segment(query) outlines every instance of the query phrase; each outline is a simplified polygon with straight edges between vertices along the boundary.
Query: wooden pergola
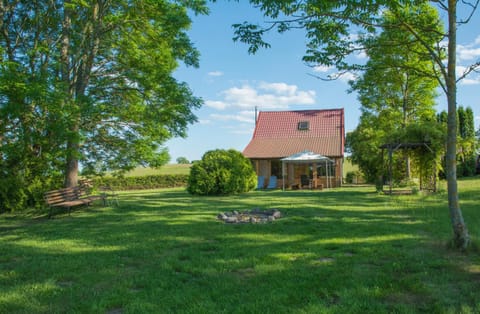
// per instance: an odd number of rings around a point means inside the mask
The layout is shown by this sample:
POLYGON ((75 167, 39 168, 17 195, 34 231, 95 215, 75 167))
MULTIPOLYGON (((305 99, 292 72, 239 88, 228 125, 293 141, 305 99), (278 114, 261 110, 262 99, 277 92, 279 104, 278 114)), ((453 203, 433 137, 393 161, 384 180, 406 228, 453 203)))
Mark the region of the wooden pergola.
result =
MULTIPOLYGON (((398 150, 406 150, 410 149, 413 150, 421 148, 425 148, 429 151, 434 155, 435 154, 434 150, 430 147, 431 143, 429 142, 411 142, 407 143, 389 143, 381 145, 380 147, 382 150, 382 159, 383 161, 384 152, 385 148, 388 152, 388 159, 389 165, 388 163, 389 186, 389 192, 392 196, 393 184, 393 172, 392 168, 393 158, 393 153, 398 150)), ((436 192, 436 188, 437 184, 436 179, 436 166, 434 166, 434 173, 433 192, 436 192)), ((422 189, 422 181, 420 176, 420 189, 422 189)))

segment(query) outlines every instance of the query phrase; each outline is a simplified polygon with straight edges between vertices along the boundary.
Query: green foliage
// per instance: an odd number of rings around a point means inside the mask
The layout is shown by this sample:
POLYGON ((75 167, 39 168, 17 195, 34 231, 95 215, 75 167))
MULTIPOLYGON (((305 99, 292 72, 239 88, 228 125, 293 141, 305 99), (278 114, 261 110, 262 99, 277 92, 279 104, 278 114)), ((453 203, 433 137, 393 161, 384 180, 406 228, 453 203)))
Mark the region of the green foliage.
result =
POLYGON ((195 162, 191 168, 187 189, 191 194, 204 195, 226 195, 247 192, 255 189, 257 177, 250 161, 239 152, 231 149, 232 150, 216 150, 210 151, 204 154, 201 161, 195 162))
POLYGON ((190 163, 188 159, 185 157, 178 157, 176 160, 178 164, 188 164, 190 163))
POLYGON ((351 171, 347 172, 345 179, 347 184, 357 183, 361 176, 362 175, 360 171, 351 171))
POLYGON ((458 163, 457 173, 459 177, 468 177, 475 176, 477 173, 477 168, 476 170, 477 164, 477 156, 472 154, 468 156, 463 160, 458 163))
POLYGON ((93 179, 93 183, 95 187, 108 186, 116 190, 131 190, 154 189, 164 188, 183 187, 187 186, 188 179, 188 175, 175 174, 177 175, 153 175, 139 176, 117 177, 97 177, 93 179))
POLYGON ((425 147, 425 151, 430 149, 434 151, 441 153, 444 151, 444 144, 446 140, 446 129, 435 121, 422 121, 420 122, 412 123, 401 129, 392 130, 389 134, 385 136, 386 141, 393 143, 428 143, 429 148, 425 147))
MULTIPOLYGON (((457 108, 457 139, 458 147, 456 156, 457 162, 457 177, 466 177, 476 175, 477 141, 474 126, 474 115, 471 107, 464 108, 462 105, 457 108)), ((436 117, 446 127, 447 120, 446 122, 447 113, 443 111, 436 117)), ((446 175, 442 174, 443 178, 446 175)))
POLYGON ((410 23, 419 31, 432 25, 440 34, 443 29, 440 25, 436 25, 438 14, 434 9, 427 5, 416 7, 411 7, 393 12, 389 11, 384 12, 381 33, 364 39, 364 46, 369 59, 364 67, 363 75, 356 80, 351 82, 351 91, 357 91, 363 112, 367 111, 378 116, 393 129, 404 127, 412 122, 421 120, 432 119, 435 112, 433 108, 435 104, 436 90, 439 84, 435 76, 437 69, 433 68, 427 49, 433 49, 439 38, 435 38, 419 43, 408 29, 396 26, 403 22, 409 22, 415 19, 415 23, 410 23), (429 47, 423 47, 428 43, 429 47), (419 21, 423 21, 422 25, 419 21))
POLYGON ((383 172, 383 159, 381 151, 379 147, 385 143, 383 140, 386 130, 378 126, 378 122, 375 116, 365 113, 361 117, 359 124, 355 130, 347 134, 346 141, 347 150, 351 152, 350 158, 353 164, 356 164, 365 176, 365 180, 371 183, 375 182, 383 172))
POLYGON ((463 106, 459 106, 457 109, 458 121, 458 132, 460 137, 464 139, 472 139, 475 137, 474 120, 474 116, 473 111, 471 107, 464 108, 463 106))

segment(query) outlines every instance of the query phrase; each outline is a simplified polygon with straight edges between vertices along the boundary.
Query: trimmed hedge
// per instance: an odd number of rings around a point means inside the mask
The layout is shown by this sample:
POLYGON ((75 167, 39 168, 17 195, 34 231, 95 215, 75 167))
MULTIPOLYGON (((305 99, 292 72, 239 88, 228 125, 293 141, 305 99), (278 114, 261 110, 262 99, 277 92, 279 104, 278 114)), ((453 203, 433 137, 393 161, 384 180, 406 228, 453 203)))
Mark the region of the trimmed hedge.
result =
POLYGON ((165 188, 182 187, 186 187, 187 185, 189 175, 181 174, 177 175, 155 175, 132 177, 104 177, 92 179, 95 187, 104 186, 109 186, 115 190, 131 190, 152 189, 165 188))

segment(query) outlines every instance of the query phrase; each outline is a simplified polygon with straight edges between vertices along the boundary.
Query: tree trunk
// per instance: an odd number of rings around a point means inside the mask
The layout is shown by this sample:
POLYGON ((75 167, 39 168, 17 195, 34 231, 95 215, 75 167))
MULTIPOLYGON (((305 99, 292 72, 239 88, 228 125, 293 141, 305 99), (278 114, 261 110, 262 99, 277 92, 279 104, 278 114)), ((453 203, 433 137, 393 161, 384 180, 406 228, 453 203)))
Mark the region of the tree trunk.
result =
POLYGON ((405 164, 406 178, 409 182, 411 179, 411 160, 408 154, 408 152, 405 152, 405 164))
MULTIPOLYGON (((62 24, 61 45, 61 79, 63 84, 64 94, 64 109, 68 109, 76 117, 75 110, 72 106, 75 106, 72 80, 71 75, 71 67, 69 59, 71 24, 71 5, 70 1, 65 1, 64 8, 64 15, 62 24)), ((72 123, 69 129, 69 133, 67 137, 65 179, 64 186, 69 187, 76 186, 78 179, 78 160, 77 155, 79 145, 77 136, 78 132, 78 119, 71 117, 69 122, 72 123)))
MULTIPOLYGON (((78 180, 79 164, 77 156, 79 149, 79 144, 76 136, 73 136, 73 138, 69 138, 67 145, 67 159, 66 164, 65 183, 65 187, 72 187, 78 185, 78 180)), ((73 126, 73 133, 76 127, 78 133, 78 127, 73 126)))
MULTIPOLYGON (((101 8, 99 2, 92 3, 91 16, 86 17, 84 22, 85 26, 81 37, 86 39, 82 45, 75 48, 80 50, 80 62, 75 62, 76 65, 69 75, 69 104, 71 111, 69 135, 67 142, 67 158, 65 180, 65 186, 70 187, 78 184, 79 159, 80 149, 80 123, 81 119, 80 112, 83 105, 82 101, 85 97, 85 93, 90 79, 95 58, 99 50, 100 43, 101 23, 101 8)), ((68 60, 68 30, 70 26, 70 14, 69 9, 65 8, 64 26, 67 31, 63 33, 65 37, 64 39, 65 45, 62 50, 62 57, 65 50, 65 60, 68 60)))
POLYGON ((453 243, 456 248, 465 249, 468 247, 470 240, 468 230, 463 218, 459 202, 457 182, 456 156, 457 136, 456 103, 456 13, 456 0, 448 0, 449 10, 449 34, 447 76, 446 80, 447 90, 448 112, 448 120, 446 162, 448 194, 448 200, 450 215, 453 231, 453 243))

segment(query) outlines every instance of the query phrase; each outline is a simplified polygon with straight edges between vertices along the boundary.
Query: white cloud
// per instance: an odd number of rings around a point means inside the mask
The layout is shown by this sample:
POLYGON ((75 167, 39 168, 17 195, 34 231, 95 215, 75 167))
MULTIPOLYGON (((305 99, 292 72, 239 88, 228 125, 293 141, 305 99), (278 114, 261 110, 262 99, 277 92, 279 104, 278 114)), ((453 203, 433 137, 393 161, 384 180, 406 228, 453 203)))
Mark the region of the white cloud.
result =
MULTIPOLYGON (((480 84, 480 75, 474 72, 472 72, 465 78, 459 81, 459 84, 464 85, 475 85, 480 84)), ((456 72, 457 78, 462 76, 468 69, 468 68, 464 66, 458 65, 456 68, 456 72)))
POLYGON ((298 89, 299 88, 295 85, 289 85, 285 83, 272 83, 262 82, 259 84, 259 88, 266 91, 270 91, 277 94, 285 95, 295 95, 298 89))
POLYGON ((242 111, 236 114, 220 114, 212 113, 210 116, 211 119, 222 121, 234 121, 246 123, 255 123, 255 117, 253 112, 248 112, 248 114, 247 115, 247 111, 242 111))
POLYGON ((210 71, 212 72, 208 72, 208 76, 217 77, 223 76, 224 74, 223 72, 219 71, 210 71))
POLYGON ((334 70, 334 67, 322 65, 318 65, 313 68, 313 71, 319 73, 326 73, 330 72, 334 70))
MULTIPOLYGON (((461 64, 457 65, 456 71, 457 77, 463 76, 469 69, 469 67, 473 65, 480 60, 480 36, 476 36, 478 37, 472 42, 464 45, 457 45, 457 60, 461 64)), ((471 71, 468 75, 459 82, 460 85, 480 85, 480 76, 477 72, 471 71)))
POLYGON ((325 66, 321 65, 313 68, 314 72, 321 73, 322 73, 321 78, 328 80, 337 80, 344 83, 348 83, 351 80, 355 80, 357 79, 357 75, 353 72, 338 72, 335 67, 329 66, 325 66))
POLYGON ((357 51, 355 55, 356 58, 361 60, 365 60, 368 59, 368 54, 367 56, 366 50, 362 49, 362 50, 357 51))
POLYGON ((205 105, 212 108, 216 109, 221 110, 225 109, 227 106, 227 104, 221 101, 217 101, 207 100, 206 102, 205 100, 205 105))
POLYGON ((480 47, 476 47, 473 45, 465 45, 467 46, 462 45, 458 45, 457 48, 457 56, 460 62, 461 61, 466 61, 478 59, 480 56, 480 47))
POLYGON ((239 135, 252 134, 255 121, 255 113, 254 108, 258 106, 261 110, 270 109, 276 110, 285 109, 298 105, 311 105, 315 104, 316 91, 310 90, 301 90, 298 86, 281 82, 247 82, 240 85, 225 90, 220 93, 221 99, 205 101, 205 105, 209 107, 224 112, 218 113, 210 114, 208 118, 213 121, 220 121, 222 128, 231 126, 226 132, 239 135))
POLYGON ((211 123, 211 120, 201 119, 197 122, 202 125, 206 125, 211 123))
POLYGON ((247 83, 239 87, 233 87, 222 92, 223 99, 215 101, 212 100, 206 101, 206 105, 213 108, 220 109, 238 108, 241 109, 251 109, 257 106, 267 109, 284 109, 296 105, 306 105, 315 104, 315 91, 311 90, 301 90, 295 85, 291 85, 284 83, 277 83, 261 82, 253 86, 247 83))
POLYGON ((350 81, 355 81, 357 79, 357 75, 355 73, 351 72, 345 72, 339 76, 339 80, 343 82, 348 83, 350 81))
POLYGON ((479 77, 473 78, 475 77, 469 77, 462 79, 460 82, 461 85, 476 85, 480 84, 480 79, 479 77))

